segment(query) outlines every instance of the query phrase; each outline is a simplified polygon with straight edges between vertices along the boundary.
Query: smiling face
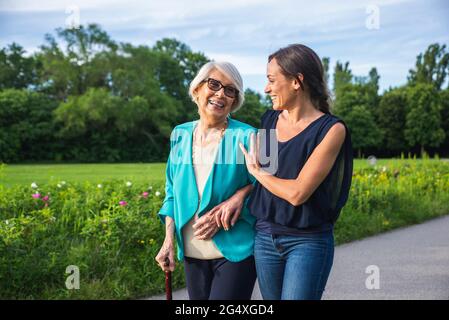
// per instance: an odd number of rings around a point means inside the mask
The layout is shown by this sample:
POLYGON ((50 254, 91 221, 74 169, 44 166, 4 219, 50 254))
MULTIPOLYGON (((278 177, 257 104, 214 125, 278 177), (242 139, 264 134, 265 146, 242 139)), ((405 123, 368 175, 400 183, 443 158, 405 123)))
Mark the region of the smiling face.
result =
MULTIPOLYGON (((195 91, 200 116, 202 119, 206 119, 213 122, 223 122, 231 111, 233 104, 237 98, 230 98, 224 94, 224 87, 217 91, 211 90, 208 86, 207 82, 202 82, 195 91)), ((208 77, 219 81, 224 86, 230 86, 235 87, 230 79, 224 74, 215 68, 209 73, 208 77)))
POLYGON ((297 91, 299 87, 299 84, 297 80, 286 77, 283 73, 275 58, 274 58, 267 64, 267 78, 268 82, 264 90, 271 98, 274 110, 283 110, 293 106, 294 102, 297 97, 297 91))

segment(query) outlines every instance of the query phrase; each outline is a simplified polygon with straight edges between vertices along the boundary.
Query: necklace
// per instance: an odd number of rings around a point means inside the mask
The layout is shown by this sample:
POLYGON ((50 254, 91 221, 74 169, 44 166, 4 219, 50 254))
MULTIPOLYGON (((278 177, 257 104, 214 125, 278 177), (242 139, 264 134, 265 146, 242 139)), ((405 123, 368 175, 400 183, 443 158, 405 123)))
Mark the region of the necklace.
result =
POLYGON ((207 143, 203 146, 200 138, 200 141, 198 141, 197 134, 198 128, 199 126, 197 125, 194 130, 193 133, 192 153, 192 160, 196 159, 195 158, 196 153, 195 150, 197 148, 201 148, 206 147, 210 144, 214 142, 216 142, 218 143, 223 137, 226 129, 228 125, 228 121, 226 120, 224 123, 224 125, 220 132, 220 139, 219 137, 218 141, 212 141, 207 143))

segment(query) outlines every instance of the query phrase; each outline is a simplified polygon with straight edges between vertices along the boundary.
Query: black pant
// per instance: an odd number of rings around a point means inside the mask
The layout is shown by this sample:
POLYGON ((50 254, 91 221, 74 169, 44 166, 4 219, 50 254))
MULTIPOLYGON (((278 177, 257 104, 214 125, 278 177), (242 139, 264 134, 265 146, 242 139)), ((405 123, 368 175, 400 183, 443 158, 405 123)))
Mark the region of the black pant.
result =
POLYGON ((185 257, 184 260, 187 288, 190 300, 250 300, 255 283, 256 277, 256 271, 255 267, 254 256, 251 256, 239 262, 232 262, 224 258, 207 260, 185 257))

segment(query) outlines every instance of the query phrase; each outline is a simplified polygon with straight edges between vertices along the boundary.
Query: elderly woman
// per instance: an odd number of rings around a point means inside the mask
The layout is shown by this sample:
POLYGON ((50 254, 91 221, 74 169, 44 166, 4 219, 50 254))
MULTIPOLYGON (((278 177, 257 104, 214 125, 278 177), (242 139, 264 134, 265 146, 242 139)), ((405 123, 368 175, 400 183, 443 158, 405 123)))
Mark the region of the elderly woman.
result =
POLYGON ((260 155, 256 145, 248 154, 246 147, 242 146, 249 172, 258 180, 248 203, 249 210, 257 219, 256 225, 255 256, 258 281, 263 298, 272 300, 283 299, 321 299, 333 263, 334 249, 333 227, 348 197, 352 175, 352 151, 350 134, 344 122, 330 113, 327 90, 320 58, 313 50, 303 45, 298 44, 279 49, 268 58, 266 93, 271 96, 273 107, 262 116, 260 144, 260 155), (262 155, 276 164, 267 168, 268 162, 258 160, 262 155), (271 132, 269 136, 262 133, 271 132))
POLYGON ((164 242, 157 256, 156 260, 164 271, 174 271, 174 241, 176 237, 178 259, 184 262, 187 287, 190 299, 213 300, 242 299, 250 299, 256 279, 256 274, 253 254, 255 218, 250 215, 245 205, 246 197, 252 189, 253 178, 248 173, 239 144, 248 145, 250 137, 256 130, 248 125, 230 118, 229 114, 239 109, 244 99, 242 78, 236 68, 229 62, 209 62, 202 67, 190 85, 189 94, 198 107, 199 120, 177 125, 171 135, 171 147, 166 172, 166 196, 158 215, 165 224, 166 234, 164 242))

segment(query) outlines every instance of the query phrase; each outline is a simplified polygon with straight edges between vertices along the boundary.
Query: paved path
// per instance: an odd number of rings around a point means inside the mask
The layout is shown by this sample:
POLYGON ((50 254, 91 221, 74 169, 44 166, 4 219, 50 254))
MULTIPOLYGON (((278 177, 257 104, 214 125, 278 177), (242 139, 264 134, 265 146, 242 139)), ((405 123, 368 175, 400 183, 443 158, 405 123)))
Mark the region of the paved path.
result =
MULTIPOLYGON (((420 224, 399 229, 336 247, 334 263, 323 298, 328 300, 355 299, 369 300, 374 299, 449 299, 449 215, 420 224), (377 266, 379 273, 379 289, 367 289, 366 284, 368 277, 372 278, 374 274, 372 270, 366 273, 367 266, 377 266)), ((187 293, 184 288, 173 293, 173 299, 188 299, 187 293)), ((262 299, 257 284, 252 299, 257 300, 262 299)), ((158 295, 148 299, 165 299, 165 295, 158 295)), ((368 285, 376 284, 372 281, 368 281, 368 285)))

